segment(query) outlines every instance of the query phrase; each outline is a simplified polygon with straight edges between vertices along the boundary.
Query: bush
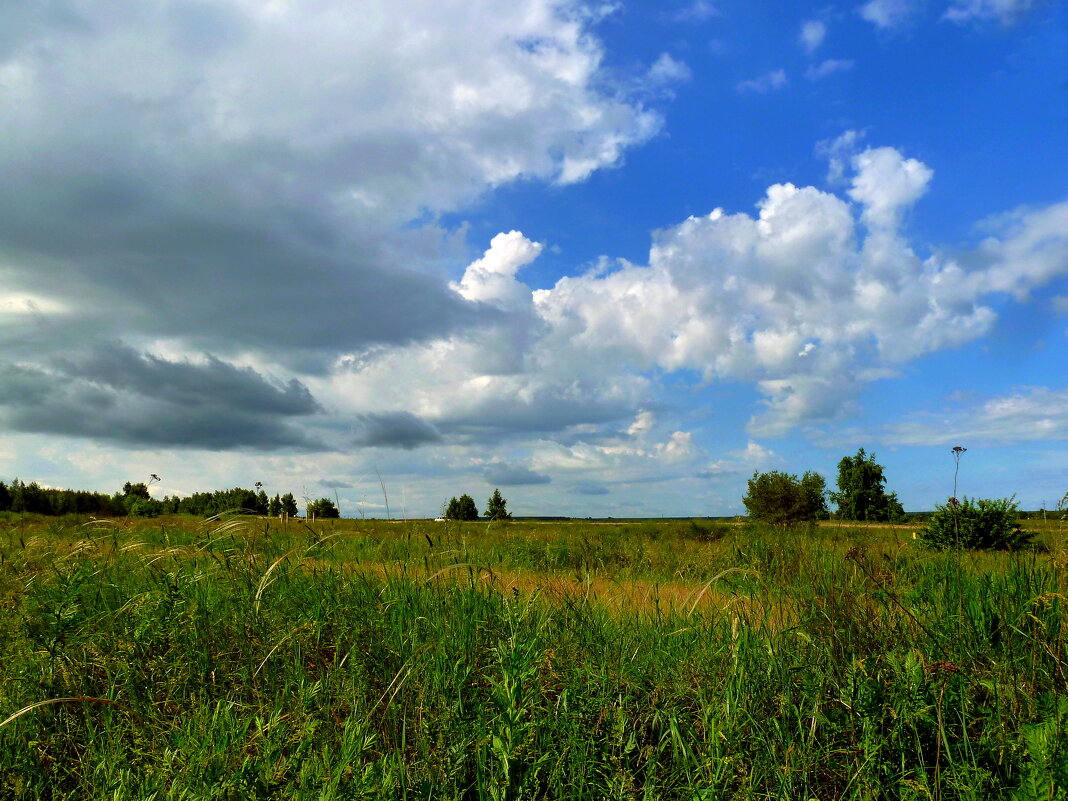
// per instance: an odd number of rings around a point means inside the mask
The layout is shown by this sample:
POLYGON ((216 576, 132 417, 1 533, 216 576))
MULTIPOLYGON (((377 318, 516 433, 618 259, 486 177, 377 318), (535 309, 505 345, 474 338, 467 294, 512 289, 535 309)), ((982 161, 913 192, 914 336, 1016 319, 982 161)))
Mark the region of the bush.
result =
POLYGON ((747 495, 742 499, 751 519, 784 527, 796 523, 827 518, 824 477, 814 472, 806 472, 799 480, 796 476, 777 471, 757 473, 749 480, 747 495))
POLYGON ((919 540, 926 546, 939 549, 954 548, 1012 550, 1023 547, 1030 543, 1033 534, 1023 530, 1017 519, 1017 505, 1014 498, 996 499, 970 499, 966 497, 961 501, 951 498, 946 504, 937 506, 926 527, 919 532, 919 540))

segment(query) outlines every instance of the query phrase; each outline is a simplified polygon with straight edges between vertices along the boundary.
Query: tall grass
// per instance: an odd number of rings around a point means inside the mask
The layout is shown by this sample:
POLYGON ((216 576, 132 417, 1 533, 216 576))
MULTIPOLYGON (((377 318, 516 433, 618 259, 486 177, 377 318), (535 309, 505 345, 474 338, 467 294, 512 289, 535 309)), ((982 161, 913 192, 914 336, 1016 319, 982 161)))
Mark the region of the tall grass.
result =
POLYGON ((829 528, 792 532, 713 524, 435 524, 344 521, 307 526, 237 518, 202 525, 174 517, 145 524, 0 520, 0 798, 219 799, 272 798, 357 799, 914 799, 1063 798, 1068 779, 1064 569, 1057 550, 994 555, 926 552, 911 545, 909 531, 829 528))

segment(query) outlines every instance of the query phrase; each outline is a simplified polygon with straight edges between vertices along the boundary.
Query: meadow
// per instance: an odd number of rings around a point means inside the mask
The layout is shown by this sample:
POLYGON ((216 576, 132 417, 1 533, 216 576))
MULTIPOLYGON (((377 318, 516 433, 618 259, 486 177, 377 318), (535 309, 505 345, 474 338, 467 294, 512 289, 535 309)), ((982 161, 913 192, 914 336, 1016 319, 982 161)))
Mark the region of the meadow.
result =
POLYGON ((912 529, 834 524, 788 530, 701 520, 622 523, 563 522, 295 521, 240 516, 97 520, 82 517, 47 518, 0 513, 0 799, 918 799, 1062 799, 1068 797, 1068 690, 1065 613, 1068 596, 1068 523, 1028 519, 1038 547, 1014 552, 928 551, 916 545, 912 529))

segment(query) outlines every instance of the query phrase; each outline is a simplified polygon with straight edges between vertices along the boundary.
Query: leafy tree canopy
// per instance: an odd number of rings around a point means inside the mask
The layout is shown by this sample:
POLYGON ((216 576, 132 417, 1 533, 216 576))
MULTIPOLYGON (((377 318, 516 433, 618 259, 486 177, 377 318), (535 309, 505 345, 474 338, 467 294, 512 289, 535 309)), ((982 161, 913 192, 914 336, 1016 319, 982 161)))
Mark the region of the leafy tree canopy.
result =
POLYGON ((830 494, 831 501, 837 504, 839 517, 849 520, 889 522, 902 518, 904 511, 895 493, 887 493, 884 487, 885 481, 884 468, 875 461, 875 453, 868 455, 862 447, 854 457, 844 457, 838 464, 838 490, 830 494))
POLYGON ((511 515, 506 508, 506 501, 502 496, 499 489, 495 489, 492 495, 487 502, 486 517, 490 520, 511 520, 511 515))
POLYGON ((318 500, 309 502, 307 508, 307 515, 310 519, 315 518, 324 519, 322 518, 336 519, 340 517, 339 509, 333 501, 327 498, 322 498, 318 500))
POLYGON ((743 500, 749 516, 753 520, 785 527, 797 523, 825 518, 827 514, 825 480, 820 474, 810 471, 806 472, 800 479, 796 476, 778 471, 756 472, 749 481, 747 493, 743 500))
POLYGON ((297 503, 292 493, 286 493, 280 498, 281 506, 281 512, 291 517, 296 516, 299 514, 297 503))
POLYGON ((450 499, 445 512, 445 518, 451 520, 472 521, 478 519, 478 511, 474 500, 470 495, 464 494, 458 498, 454 497, 450 499))
POLYGON ((130 498, 138 498, 147 499, 151 497, 146 483, 142 482, 136 483, 126 482, 123 487, 122 492, 123 496, 130 498))

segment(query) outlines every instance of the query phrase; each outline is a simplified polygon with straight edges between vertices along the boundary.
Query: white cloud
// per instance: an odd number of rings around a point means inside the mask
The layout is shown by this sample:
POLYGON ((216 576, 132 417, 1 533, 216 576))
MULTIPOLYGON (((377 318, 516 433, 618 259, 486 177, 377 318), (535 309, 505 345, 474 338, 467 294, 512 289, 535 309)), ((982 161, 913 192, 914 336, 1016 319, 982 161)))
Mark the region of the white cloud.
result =
POLYGON ((685 63, 674 58, 669 53, 662 53, 649 69, 645 79, 654 87, 676 82, 689 80, 692 76, 691 70, 685 63))
POLYGON ((1013 295, 1019 300, 1026 300, 1031 291, 1068 272, 1068 247, 1065 240, 1068 235, 1068 201, 1038 209, 1025 208, 994 218, 985 227, 992 233, 982 243, 980 252, 989 265, 986 269, 961 275, 962 288, 967 292, 1003 292, 1013 295))
POLYGON ((945 14, 945 18, 957 23, 964 23, 975 21, 997 20, 1004 25, 1011 25, 1028 12, 1035 6, 1034 0, 954 0, 945 14))
POLYGON ((826 24, 819 20, 808 20, 802 24, 799 35, 799 41, 804 50, 809 54, 817 50, 824 40, 827 32, 826 24))
POLYGON ((849 129, 845 131, 833 140, 822 140, 816 144, 816 154, 828 161, 827 183, 836 184, 841 182, 858 151, 858 146, 861 140, 866 136, 866 132, 849 129))
POLYGON ((778 458, 774 451, 750 439, 745 449, 728 452, 727 457, 710 463, 700 474, 703 477, 749 473, 771 464, 778 458))
POLYGON ((507 308, 530 306, 530 289, 515 278, 518 270, 535 260, 542 250, 543 245, 528 240, 519 231, 497 234, 482 257, 468 266, 460 282, 450 284, 451 288, 467 300, 492 303, 507 308))
MULTIPOLYGON (((89 335, 128 341, 179 341, 187 352, 258 353, 290 367, 321 369, 334 353, 373 343, 402 343, 441 335, 482 321, 482 313, 446 287, 436 266, 458 246, 453 236, 426 221, 460 208, 498 186, 524 179, 569 184, 619 163, 625 151, 656 133, 662 120, 631 87, 617 85, 602 68, 603 49, 590 28, 597 14, 579 3, 550 0, 477 0, 463 4, 407 0, 342 3, 331 0, 266 4, 249 0, 162 0, 117 11, 105 4, 72 4, 66 24, 33 3, 5 34, 0 64, 6 101, 0 104, 0 255, 6 291, 18 297, 34 292, 74 311, 51 337, 79 341, 89 335), (283 308, 316 309, 315 315, 276 315, 283 308)), ((654 74, 663 79, 681 74, 681 62, 661 60, 654 74)))
POLYGON ((895 148, 884 147, 867 150, 854 157, 853 162, 856 173, 848 195, 865 206, 863 219, 869 226, 881 228, 894 228, 899 222, 900 215, 924 194, 934 172, 917 159, 904 159, 895 148))
POLYGON ((13 293, 0 291, 0 319, 5 315, 18 316, 22 317, 31 315, 43 318, 48 316, 62 314, 71 310, 69 306, 54 299, 43 295, 26 292, 13 293))
POLYGON ((627 430, 628 435, 634 437, 641 437, 651 431, 656 421, 654 413, 647 410, 643 410, 636 415, 632 423, 627 430))
POLYGON ((967 443, 975 446, 1024 441, 1039 441, 1054 442, 1068 439, 1068 389, 1054 389, 1047 387, 1025 387, 1007 395, 990 398, 976 405, 960 407, 939 415, 927 414, 888 429, 883 438, 888 444, 915 445, 930 445, 967 443))
POLYGON ((811 66, 806 70, 805 75, 806 79, 813 81, 819 80, 830 75, 840 72, 849 71, 854 65, 854 61, 847 59, 828 59, 823 61, 818 65, 811 66))
POLYGON ((702 454, 694 444, 691 432, 673 431, 663 441, 652 443, 639 442, 627 437, 620 437, 594 442, 582 440, 569 444, 546 440, 541 441, 534 446, 531 464, 535 472, 566 476, 576 480, 604 481, 609 476, 613 483, 648 481, 663 475, 664 470, 688 471, 694 467, 702 454))
POLYGON ((780 69, 769 72, 756 78, 740 81, 736 86, 737 91, 741 93, 766 93, 770 91, 779 89, 786 85, 788 81, 785 71, 780 69))
POLYGON ((858 9, 861 17, 882 29, 892 29, 897 28, 909 22, 918 11, 916 0, 870 0, 858 9))
POLYGON ((844 200, 816 189, 785 184, 770 187, 756 217, 719 211, 658 232, 646 267, 621 262, 616 270, 561 279, 553 288, 534 292, 535 309, 549 329, 544 340, 557 353, 585 354, 585 363, 613 362, 635 371, 696 369, 709 381, 721 378, 756 382, 765 397, 765 410, 750 421, 751 431, 767 437, 813 421, 839 419, 854 412, 856 395, 863 384, 924 353, 970 341, 988 331, 997 317, 981 300, 995 292, 1022 292, 1068 272, 1068 205, 1010 216, 977 253, 981 258, 969 271, 947 256, 919 258, 899 228, 906 211, 925 193, 934 171, 892 148, 869 148, 850 159, 855 171, 849 194, 859 205, 859 219, 844 200))
POLYGON ((764 397, 748 424, 753 436, 779 436, 795 428, 852 415, 860 389, 921 355, 974 340, 991 329, 998 318, 985 299, 1000 292, 1020 297, 1068 272, 1068 203, 1004 215, 986 224, 987 238, 971 254, 919 256, 901 229, 906 212, 923 196, 933 178, 932 169, 892 148, 870 148, 853 154, 861 136, 852 131, 826 148, 852 170, 848 199, 809 186, 771 185, 754 215, 717 210, 656 232, 647 265, 605 260, 585 274, 562 277, 552 288, 530 291, 517 272, 539 254, 538 246, 516 231, 496 236, 483 257, 472 263, 454 289, 510 313, 473 331, 434 342, 353 355, 339 375, 307 384, 325 406, 371 413, 392 421, 391 413, 410 412, 406 430, 437 432, 444 438, 488 441, 538 431, 579 444, 549 448, 533 468, 549 475, 548 452, 591 465, 625 454, 647 458, 686 454, 686 441, 671 438, 651 409, 656 400, 657 374, 694 370, 703 380, 752 382, 764 397))

